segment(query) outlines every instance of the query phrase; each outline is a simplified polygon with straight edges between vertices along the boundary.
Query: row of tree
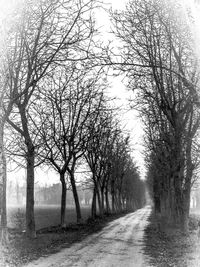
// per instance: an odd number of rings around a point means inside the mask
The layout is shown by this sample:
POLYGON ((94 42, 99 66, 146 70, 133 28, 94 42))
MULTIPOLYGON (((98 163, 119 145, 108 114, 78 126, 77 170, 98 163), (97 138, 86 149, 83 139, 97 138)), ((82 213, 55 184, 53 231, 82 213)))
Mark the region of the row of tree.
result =
POLYGON ((117 12, 113 14, 114 21, 116 28, 116 36, 122 41, 123 45, 120 58, 116 64, 116 67, 126 74, 128 78, 130 88, 136 90, 137 100, 137 104, 144 123, 146 136, 145 136, 147 151, 147 162, 149 187, 154 200, 156 212, 161 214, 167 222, 176 225, 185 231, 188 229, 188 221, 190 202, 190 193, 192 185, 196 175, 196 169, 198 166, 198 141, 197 137, 200 124, 199 97, 199 58, 198 51, 192 30, 195 26, 190 10, 184 9, 181 2, 158 0, 148 1, 132 0, 127 6, 125 12, 117 12))
POLYGON ((138 171, 130 156, 128 137, 124 137, 114 117, 114 113, 104 92, 107 85, 107 69, 101 65, 106 49, 100 49, 101 44, 97 39, 97 32, 94 25, 93 12, 98 5, 98 1, 88 0, 54 0, 36 1, 32 0, 19 3, 17 12, 7 19, 4 25, 1 59, 0 81, 1 85, 0 112, 0 178, 3 190, 1 223, 2 235, 6 232, 6 170, 5 147, 10 159, 25 167, 27 172, 26 205, 26 234, 30 237, 35 237, 34 200, 34 187, 35 167, 44 164, 54 168, 59 175, 62 186, 61 213, 61 225, 65 225, 66 187, 66 174, 69 178, 77 211, 77 222, 81 221, 81 212, 76 183, 75 171, 79 165, 87 163, 92 174, 91 182, 94 191, 92 209, 92 216, 96 215, 97 210, 96 205, 97 200, 100 215, 110 211, 109 193, 112 197, 112 211, 120 211, 125 207, 130 209, 141 206, 145 200, 139 193, 144 194, 144 184, 140 181, 138 171))
POLYGON ((85 158, 92 174, 92 181, 94 190, 93 194, 92 211, 92 216, 96 216, 96 199, 98 202, 99 212, 100 214, 113 212, 120 212, 124 210, 134 210, 141 207, 145 204, 145 186, 143 181, 141 181, 136 165, 130 155, 130 148, 129 137, 124 137, 119 128, 111 124, 110 119, 106 118, 102 118, 105 120, 100 122, 96 121, 94 128, 91 132, 92 136, 86 151, 85 158), (111 202, 110 204, 109 197, 111 195, 111 202))

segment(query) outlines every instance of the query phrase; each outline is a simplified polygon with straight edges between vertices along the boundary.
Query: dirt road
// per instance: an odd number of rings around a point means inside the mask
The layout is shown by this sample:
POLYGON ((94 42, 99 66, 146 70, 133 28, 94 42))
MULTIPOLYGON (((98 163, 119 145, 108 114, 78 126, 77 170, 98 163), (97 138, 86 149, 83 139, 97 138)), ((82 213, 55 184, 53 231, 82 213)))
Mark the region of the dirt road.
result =
POLYGON ((28 264, 26 267, 65 267, 69 266, 84 267, 113 267, 111 266, 120 267, 145 267, 150 266, 148 263, 148 259, 143 253, 143 243, 144 229, 147 224, 147 219, 150 213, 150 207, 146 207, 144 208, 113 221, 100 232, 92 235, 81 242, 82 243, 75 244, 69 248, 64 249, 58 253, 45 258, 41 258, 38 260, 28 264))

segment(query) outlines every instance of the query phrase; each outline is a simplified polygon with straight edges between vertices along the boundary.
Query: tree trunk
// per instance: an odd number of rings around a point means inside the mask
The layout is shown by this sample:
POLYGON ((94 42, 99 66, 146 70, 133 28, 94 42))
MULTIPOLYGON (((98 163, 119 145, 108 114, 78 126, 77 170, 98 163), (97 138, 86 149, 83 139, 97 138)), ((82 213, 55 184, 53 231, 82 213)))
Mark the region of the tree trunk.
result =
POLYGON ((35 238, 36 236, 35 226, 34 211, 34 165, 35 157, 34 148, 33 146, 28 148, 27 159, 27 183, 26 202, 26 235, 31 238, 35 238))
POLYGON ((34 209, 34 178, 35 152, 35 148, 30 135, 28 125, 28 121, 26 115, 26 105, 23 105, 19 106, 19 112, 21 117, 22 129, 23 129, 21 134, 22 134, 25 140, 25 142, 27 150, 26 156, 27 166, 27 179, 26 198, 26 233, 27 237, 31 238, 35 238, 36 236, 35 226, 34 209))
POLYGON ((106 211, 108 215, 110 213, 110 209, 109 198, 108 191, 106 188, 105 194, 106 206, 106 211))
POLYGON ((111 196, 112 209, 112 213, 115 213, 116 212, 115 197, 115 190, 114 186, 115 188, 115 183, 113 179, 111 182, 111 194, 112 198, 111 196))
POLYGON ((130 203, 130 196, 127 196, 126 199, 126 211, 130 211, 131 210, 130 203))
POLYGON ((121 193, 119 189, 118 196, 119 210, 120 213, 122 210, 122 202, 121 193))
POLYGON ((193 174, 194 168, 194 166, 192 160, 192 141, 192 137, 191 135, 187 143, 186 156, 186 165, 187 169, 186 174, 186 181, 184 187, 186 188, 184 188, 183 211, 183 230, 184 232, 188 232, 189 215, 190 205, 191 186, 191 182, 193 174))
POLYGON ((0 130, 0 208, 1 214, 0 212, 1 218, 1 225, 0 229, 1 229, 0 235, 0 239, 2 244, 6 244, 8 240, 7 223, 7 218, 6 199, 6 182, 7 184, 6 160, 4 152, 3 135, 3 125, 1 125, 0 130))
POLYGON ((75 203, 76 209, 77 219, 77 223, 80 223, 82 220, 81 211, 80 206, 79 199, 76 186, 74 174, 74 171, 73 170, 69 172, 71 185, 72 185, 72 189, 75 203))
POLYGON ((65 227, 66 226, 65 222, 66 206, 66 193, 67 189, 66 184, 64 173, 60 173, 60 179, 62 186, 61 202, 61 227, 65 227))
POLYGON ((98 187, 97 189, 97 194, 98 204, 99 210, 99 214, 102 218, 103 214, 102 204, 100 192, 98 187))
POLYGON ((101 202, 102 212, 103 214, 105 210, 104 199, 104 188, 101 188, 101 202))
POLYGON ((182 228, 183 232, 188 232, 189 224, 189 217, 190 201, 190 189, 189 189, 187 190, 186 191, 184 197, 184 202, 183 213, 183 217, 182 222, 183 220, 182 228))
POLYGON ((112 194, 112 213, 115 213, 116 209, 115 208, 115 196, 113 191, 112 194))
POLYGON ((93 220, 96 216, 96 190, 95 186, 93 192, 92 206, 91 215, 93 220))
POLYGON ((160 197, 158 196, 154 196, 154 203, 155 213, 158 214, 161 212, 160 203, 160 197))
POLYGON ((114 201, 116 214, 119 210, 119 201, 118 200, 117 191, 114 196, 114 201))

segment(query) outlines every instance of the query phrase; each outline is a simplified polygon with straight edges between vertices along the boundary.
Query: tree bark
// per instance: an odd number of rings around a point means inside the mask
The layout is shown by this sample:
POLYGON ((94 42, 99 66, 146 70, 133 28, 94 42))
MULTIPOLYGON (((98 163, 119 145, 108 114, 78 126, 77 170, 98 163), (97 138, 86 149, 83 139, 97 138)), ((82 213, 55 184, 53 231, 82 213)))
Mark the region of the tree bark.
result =
POLYGON ((193 176, 194 166, 192 160, 192 136, 189 136, 187 143, 186 154, 186 179, 184 188, 183 213, 183 230, 184 232, 188 232, 189 215, 190 205, 191 186, 192 176, 193 176))
POLYGON ((115 190, 114 186, 115 184, 113 179, 111 182, 111 194, 112 198, 111 196, 112 209, 112 213, 115 213, 116 209, 115 204, 115 190))
POLYGON ((34 209, 34 167, 35 157, 34 148, 33 146, 28 148, 27 159, 27 183, 26 202, 26 233, 27 237, 31 238, 35 238, 36 236, 35 226, 34 209))
POLYGON ((109 214, 110 212, 110 206, 109 199, 108 190, 107 187, 105 193, 106 207, 106 213, 109 214))
POLYGON ((96 215, 96 188, 94 187, 93 193, 92 206, 91 213, 92 219, 95 219, 96 215))
POLYGON ((116 210, 115 205, 115 196, 113 191, 112 194, 112 213, 115 213, 116 210))
POLYGON ((6 160, 4 152, 3 136, 4 134, 3 129, 4 131, 3 122, 1 126, 0 124, 0 200, 1 222, 1 226, 0 239, 2 244, 6 244, 8 240, 7 222, 7 218, 6 199, 6 182, 7 184, 6 160))
POLYGON ((77 223, 80 223, 82 220, 81 211, 80 206, 79 199, 76 186, 74 174, 74 171, 73 170, 69 172, 71 185, 72 185, 72 189, 75 203, 76 209, 77 219, 77 223))
POLYGON ((104 199, 104 188, 101 188, 101 202, 102 212, 103 214, 105 210, 104 199))
POLYGON ((100 191, 98 187, 96 188, 97 194, 98 204, 99 210, 99 214, 102 218, 103 214, 102 203, 100 191))
POLYGON ((119 190, 118 195, 119 211, 120 213, 122 210, 122 203, 121 190, 119 190))
POLYGON ((60 179, 62 186, 61 202, 61 227, 65 227, 66 226, 65 222, 66 206, 66 193, 67 189, 66 184, 64 173, 60 173, 60 179))
POLYGON ((34 181, 35 155, 35 148, 30 135, 28 125, 28 121, 26 115, 26 102, 25 104, 18 107, 19 108, 19 112, 21 117, 22 129, 20 133, 22 134, 25 140, 25 144, 27 149, 26 157, 27 165, 27 181, 26 200, 26 233, 27 237, 31 238, 35 238, 36 236, 35 224, 34 211, 34 181))

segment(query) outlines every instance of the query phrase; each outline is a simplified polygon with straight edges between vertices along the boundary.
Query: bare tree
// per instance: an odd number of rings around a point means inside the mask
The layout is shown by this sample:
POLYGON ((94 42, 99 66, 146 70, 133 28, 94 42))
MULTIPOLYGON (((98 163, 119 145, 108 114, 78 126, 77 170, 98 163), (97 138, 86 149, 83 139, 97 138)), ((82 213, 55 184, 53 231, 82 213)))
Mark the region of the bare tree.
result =
POLYGON ((0 214, 1 218, 0 227, 0 240, 2 243, 6 243, 8 239, 7 230, 7 221, 6 198, 7 175, 7 172, 6 156, 5 149, 5 128, 6 122, 11 112, 13 105, 15 97, 14 98, 13 93, 11 90, 10 91, 8 86, 7 63, 5 59, 6 49, 7 44, 6 40, 6 36, 2 30, 1 32, 2 38, 0 50, 1 52, 1 57, 0 55, 1 60, 0 73, 0 214), (6 97, 6 95, 9 95, 9 98, 6 97))
POLYGON ((34 202, 34 171, 36 151, 35 137, 32 134, 33 122, 30 117, 30 111, 33 101, 34 94, 43 82, 44 77, 49 74, 56 65, 65 62, 83 60, 87 59, 90 53, 90 47, 94 31, 93 22, 91 15, 91 11, 93 8, 93 1, 63 1, 65 0, 51 1, 29 1, 24 3, 14 20, 10 44, 8 48, 9 78, 9 85, 15 97, 15 104, 14 109, 8 120, 9 123, 22 138, 26 149, 27 175, 27 189, 26 212, 26 232, 28 237, 35 237, 34 202))
MULTIPOLYGON (((189 26, 184 22, 187 20, 182 12, 181 6, 178 2, 175 9, 173 1, 136 1, 131 1, 124 13, 114 13, 113 17, 116 28, 116 36, 124 43, 124 48, 119 61, 114 64, 119 69, 125 73, 129 79, 129 86, 133 89, 139 89, 138 97, 138 101, 141 106, 141 114, 145 115, 149 140, 151 144, 151 150, 157 154, 157 160, 162 152, 166 155, 161 157, 165 175, 160 184, 164 193, 167 185, 169 185, 167 190, 168 198, 162 197, 164 211, 163 215, 167 212, 167 218, 184 230, 187 230, 188 222, 191 182, 194 169, 193 146, 193 141, 200 123, 199 110, 199 98, 198 93, 199 81, 198 64, 193 51, 192 37, 189 26)), ((158 179, 156 183, 160 180, 160 174, 158 179)))
POLYGON ((90 132, 90 137, 87 148, 85 154, 85 158, 87 162, 92 174, 91 179, 93 183, 93 194, 92 209, 91 211, 93 219, 95 217, 97 212, 96 205, 98 199, 98 204, 100 216, 102 216, 104 212, 104 197, 105 189, 107 192, 106 199, 107 207, 107 211, 109 211, 108 192, 107 190, 109 174, 110 164, 109 158, 112 147, 115 137, 115 129, 111 129, 114 126, 113 121, 113 113, 110 109, 108 112, 107 102, 105 98, 99 107, 98 114, 94 114, 97 118, 91 117, 90 132))
POLYGON ((68 173, 75 201, 77 216, 77 222, 80 222, 81 218, 81 212, 78 195, 76 187, 75 170, 77 165, 84 153, 87 146, 90 135, 90 127, 91 117, 98 109, 102 97, 104 85, 102 81, 102 70, 96 71, 87 68, 85 63, 81 68, 81 64, 78 64, 79 69, 73 64, 70 69, 66 68, 63 69, 59 68, 58 70, 51 74, 51 80, 48 76, 47 81, 41 89, 38 105, 34 106, 37 111, 36 117, 40 117, 40 126, 38 130, 42 145, 42 149, 39 156, 48 164, 53 167, 59 173, 62 186, 61 217, 61 225, 64 225, 66 198, 66 183, 65 174, 68 173))
POLYGON ((4 106, 4 96, 6 89, 6 82, 3 77, 1 77, 1 81, 0 102, 0 207, 1 223, 0 230, 1 228, 0 237, 2 243, 6 242, 7 238, 7 224, 6 203, 6 185, 7 181, 6 164, 6 159, 4 145, 4 129, 6 121, 7 118, 11 110, 11 102, 10 102, 7 107, 5 111, 4 106))

